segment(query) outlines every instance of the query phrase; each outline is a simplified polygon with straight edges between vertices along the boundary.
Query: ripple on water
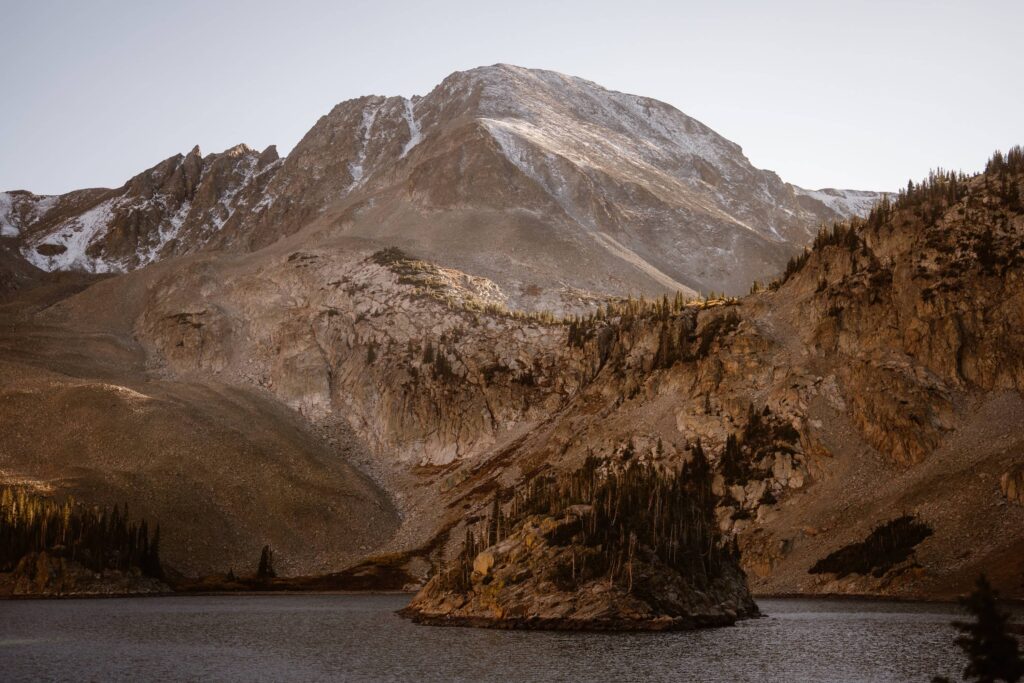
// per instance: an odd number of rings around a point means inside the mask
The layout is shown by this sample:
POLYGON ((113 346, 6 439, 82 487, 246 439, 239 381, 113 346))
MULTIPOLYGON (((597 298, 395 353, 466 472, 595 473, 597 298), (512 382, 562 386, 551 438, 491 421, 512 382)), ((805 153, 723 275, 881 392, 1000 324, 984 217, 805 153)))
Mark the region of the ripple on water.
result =
POLYGON ((680 633, 597 634, 549 632, 520 632, 417 626, 393 614, 409 600, 402 595, 274 595, 270 596, 188 596, 164 598, 5 602, 0 613, 0 670, 5 680, 174 680, 283 681, 351 680, 486 681, 670 680, 717 681, 928 681, 936 674, 957 675, 964 666, 949 623, 958 614, 955 606, 842 600, 765 600, 758 603, 768 616, 730 628, 680 633))

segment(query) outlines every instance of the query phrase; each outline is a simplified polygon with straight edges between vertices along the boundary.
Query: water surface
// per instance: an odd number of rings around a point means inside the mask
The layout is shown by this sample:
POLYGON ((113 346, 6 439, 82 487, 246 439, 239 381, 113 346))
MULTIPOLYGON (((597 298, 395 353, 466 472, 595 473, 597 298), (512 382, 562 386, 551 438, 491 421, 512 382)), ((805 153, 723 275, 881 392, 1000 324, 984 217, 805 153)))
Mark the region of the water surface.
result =
POLYGON ((624 681, 645 680, 702 681, 928 681, 936 674, 956 676, 964 666, 949 622, 958 615, 956 606, 833 600, 759 600, 766 617, 728 628, 685 633, 597 634, 504 631, 417 626, 393 614, 410 599, 403 595, 308 595, 190 596, 154 598, 0 602, 0 679, 7 681, 71 680, 378 681, 624 681))

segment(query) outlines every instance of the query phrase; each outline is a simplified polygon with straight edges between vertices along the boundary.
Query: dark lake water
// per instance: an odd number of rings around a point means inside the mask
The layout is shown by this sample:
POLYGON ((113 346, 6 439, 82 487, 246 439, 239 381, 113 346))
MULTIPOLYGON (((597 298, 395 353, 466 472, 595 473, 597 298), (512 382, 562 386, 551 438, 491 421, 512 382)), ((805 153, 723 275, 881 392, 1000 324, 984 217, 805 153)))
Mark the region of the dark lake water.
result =
POLYGON ((0 602, 0 681, 216 680, 227 681, 309 681, 332 680, 385 681, 630 681, 639 680, 706 681, 928 681, 936 674, 957 675, 964 667, 949 622, 958 615, 955 606, 849 601, 759 600, 766 617, 729 628, 670 634, 592 634, 502 631, 418 626, 393 615, 409 598, 401 595, 271 595, 0 602))

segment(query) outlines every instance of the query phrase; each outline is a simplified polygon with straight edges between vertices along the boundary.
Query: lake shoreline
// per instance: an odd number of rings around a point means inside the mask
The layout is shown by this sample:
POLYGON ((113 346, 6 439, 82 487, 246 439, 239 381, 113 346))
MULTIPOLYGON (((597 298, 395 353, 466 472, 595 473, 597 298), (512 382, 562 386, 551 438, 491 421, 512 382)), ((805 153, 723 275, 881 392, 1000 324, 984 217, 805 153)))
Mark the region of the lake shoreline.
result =
MULTIPOLYGON (((101 599, 188 597, 244 597, 340 595, 370 596, 379 595, 385 596, 402 595, 414 596, 417 591, 395 590, 294 590, 283 589, 277 590, 170 591, 166 592, 106 594, 26 595, 0 595, 0 601, 9 601, 101 599)), ((869 594, 827 594, 774 593, 770 594, 753 594, 754 600, 792 600, 856 602, 860 601, 884 603, 951 605, 958 605, 958 599, 945 597, 939 598, 873 595, 869 594)), ((1003 604, 1024 605, 1024 600, 1014 599, 1000 599, 1003 604)))

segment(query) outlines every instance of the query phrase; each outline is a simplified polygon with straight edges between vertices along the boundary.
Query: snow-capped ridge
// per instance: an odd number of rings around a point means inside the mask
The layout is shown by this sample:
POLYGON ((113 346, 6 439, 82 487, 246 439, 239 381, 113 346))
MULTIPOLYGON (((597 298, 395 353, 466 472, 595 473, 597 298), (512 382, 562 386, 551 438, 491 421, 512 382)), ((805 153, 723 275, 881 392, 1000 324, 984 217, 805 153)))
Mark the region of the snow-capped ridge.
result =
MULTIPOLYGON (((249 192, 259 176, 272 173, 280 164, 275 148, 259 153, 242 143, 221 152, 202 156, 198 144, 186 155, 178 154, 135 176, 117 190, 95 190, 101 195, 80 211, 74 211, 41 230, 18 231, 22 241, 21 253, 32 264, 44 270, 80 270, 99 273, 120 272, 142 267, 171 254, 188 252, 202 247, 229 222, 239 209, 241 196, 249 192)), ((48 200, 42 197, 35 205, 36 213, 58 203, 59 197, 48 200)), ((14 235, 13 225, 4 232, 14 235)), ((0 210, 7 206, 0 199, 0 210)))
POLYGON ((794 189, 797 194, 812 198, 824 204, 841 216, 866 216, 877 203, 885 196, 894 197, 895 193, 828 188, 817 190, 809 190, 795 186, 794 189))

